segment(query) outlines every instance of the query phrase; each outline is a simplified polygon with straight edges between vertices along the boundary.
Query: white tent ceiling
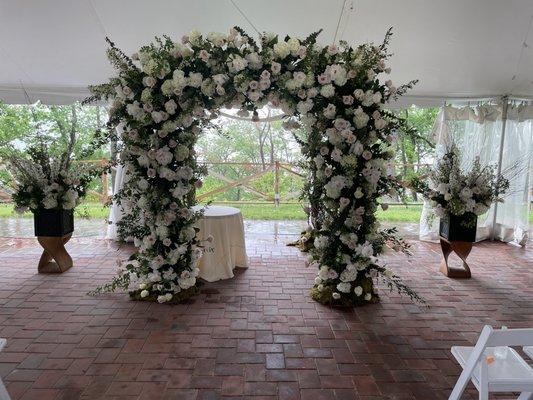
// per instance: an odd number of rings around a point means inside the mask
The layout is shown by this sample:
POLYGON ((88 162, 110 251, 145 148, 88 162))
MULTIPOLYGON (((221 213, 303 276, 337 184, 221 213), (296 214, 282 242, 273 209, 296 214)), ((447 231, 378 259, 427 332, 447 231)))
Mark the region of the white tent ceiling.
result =
POLYGON ((84 98, 87 94, 86 85, 104 82, 113 72, 105 57, 105 34, 129 54, 156 36, 166 34, 177 39, 194 28, 204 32, 214 31, 227 32, 231 26, 239 25, 253 35, 254 29, 237 8, 241 10, 258 30, 301 36, 323 28, 320 40, 323 44, 331 43, 337 30, 337 37, 355 45, 365 41, 381 41, 387 28, 395 27, 391 50, 395 54, 391 62, 393 80, 398 84, 415 78, 420 80, 407 101, 423 105, 440 104, 444 98, 481 98, 507 95, 533 99, 533 0, 525 0, 339 0, 233 0, 148 0, 0 0, 0 100, 12 103, 26 103, 25 90, 32 101, 40 100, 45 103, 65 103, 84 98), (337 28, 343 6, 345 11, 337 28))

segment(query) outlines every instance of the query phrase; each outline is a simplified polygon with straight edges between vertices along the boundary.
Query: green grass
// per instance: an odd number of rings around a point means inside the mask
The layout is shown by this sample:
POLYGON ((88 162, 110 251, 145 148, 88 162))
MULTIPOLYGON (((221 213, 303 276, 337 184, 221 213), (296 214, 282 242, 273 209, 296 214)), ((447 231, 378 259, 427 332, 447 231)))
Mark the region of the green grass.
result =
MULTIPOLYGON (((306 216, 302 208, 299 204, 282 204, 276 208, 273 204, 246 204, 224 203, 226 205, 238 208, 242 211, 243 217, 250 220, 305 220, 306 216)), ((379 220, 391 222, 411 222, 415 223, 419 222, 422 206, 418 205, 395 205, 390 207, 385 211, 378 209, 377 216, 379 220)), ((87 202, 80 205, 76 210, 76 217, 82 217, 103 219, 108 218, 109 208, 97 202, 87 202)), ((19 216, 13 210, 12 204, 0 204, 0 218, 9 218, 19 216)), ((24 213, 23 218, 31 218, 31 213, 24 213)), ((533 224, 533 213, 530 213, 530 223, 533 224)))
POLYGON ((306 220, 307 217, 302 208, 299 204, 282 204, 276 208, 273 204, 241 204, 225 203, 222 204, 240 209, 243 215, 244 219, 255 220, 306 220))
POLYGON ((379 220, 393 222, 419 222, 421 213, 422 207, 421 205, 394 205, 390 207, 384 212, 380 207, 377 212, 377 217, 379 220))
MULTIPOLYGON (((254 204, 246 205, 240 204, 224 203, 224 205, 235 207, 240 209, 245 219, 256 220, 306 220, 306 215, 299 204, 281 204, 278 208, 271 204, 254 204)), ((419 222, 422 206, 401 206, 391 206, 385 211, 379 209, 377 215, 379 220, 394 222, 419 222)))
MULTIPOLYGON (((109 216, 109 208, 100 203, 94 202, 87 202, 89 203, 84 203, 77 207, 75 216, 77 217, 94 218, 103 219, 109 216)), ((20 217, 21 215, 14 212, 12 204, 0 204, 0 218, 13 218, 20 217)), ((22 214, 23 218, 31 218, 32 214, 29 212, 22 214)))

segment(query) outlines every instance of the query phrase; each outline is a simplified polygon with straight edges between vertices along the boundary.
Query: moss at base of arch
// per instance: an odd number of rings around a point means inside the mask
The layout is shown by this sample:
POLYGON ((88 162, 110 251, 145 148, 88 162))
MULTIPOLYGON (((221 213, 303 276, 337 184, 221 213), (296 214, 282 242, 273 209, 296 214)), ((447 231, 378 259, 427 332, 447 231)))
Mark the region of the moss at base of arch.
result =
POLYGON ((349 293, 340 293, 341 297, 338 299, 334 299, 333 296, 334 291, 332 287, 325 286, 321 291, 316 284, 311 290, 311 295, 312 299, 324 305, 349 307, 360 306, 379 302, 379 295, 374 290, 374 284, 372 278, 365 278, 355 281, 353 287, 361 286, 363 289, 363 294, 359 297, 352 291, 349 293), (369 293, 373 296, 368 300, 365 299, 365 294, 369 293))
MULTIPOLYGON (((197 285, 190 288, 183 290, 178 293, 175 293, 170 301, 166 301, 165 304, 182 304, 187 302, 193 297, 199 294, 200 290, 198 285, 197 285)), ((141 301, 153 302, 157 302, 157 295, 151 294, 143 298, 140 294, 143 291, 141 289, 129 292, 130 297, 134 300, 141 301)))

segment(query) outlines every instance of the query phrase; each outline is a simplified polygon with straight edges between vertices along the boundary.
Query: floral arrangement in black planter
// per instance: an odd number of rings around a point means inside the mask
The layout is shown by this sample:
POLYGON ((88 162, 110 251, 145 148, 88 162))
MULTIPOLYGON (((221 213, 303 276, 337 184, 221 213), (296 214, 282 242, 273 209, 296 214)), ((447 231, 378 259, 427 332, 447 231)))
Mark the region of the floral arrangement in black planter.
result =
MULTIPOLYGON (((43 142, 39 145, 28 149, 25 156, 18 154, 8 160, 11 174, 16 182, 16 189, 12 197, 17 212, 32 211, 38 219, 48 217, 48 225, 59 225, 56 230, 66 229, 72 231, 72 225, 63 221, 71 213, 85 195, 89 184, 102 171, 88 164, 73 162, 70 147, 59 156, 51 154, 48 147, 43 142)), ((53 227, 47 227, 39 223, 35 226, 39 231, 48 232, 54 232, 53 227)))
POLYGON ((29 210, 34 214, 34 223, 35 235, 45 250, 39 263, 39 272, 63 272, 72 266, 72 260, 63 246, 69 239, 74 229, 74 209, 85 195, 88 187, 93 178, 101 173, 101 167, 95 167, 85 163, 74 162, 72 154, 75 138, 73 134, 65 151, 57 152, 51 151, 50 147, 43 142, 29 148, 25 153, 17 152, 8 158, 10 172, 16 184, 16 188, 12 198, 15 205, 15 211, 22 213, 29 210), (53 258, 58 263, 51 263, 53 258))
POLYGON ((451 145, 444 155, 427 174, 413 179, 410 184, 428 200, 435 213, 429 214, 429 218, 440 217, 440 223, 439 232, 441 237, 449 241, 475 242, 477 217, 486 213, 493 202, 503 202, 502 196, 509 188, 509 180, 503 176, 496 174, 494 166, 482 166, 478 158, 474 160, 472 167, 467 173, 461 169, 461 161, 459 151, 455 145, 451 145))

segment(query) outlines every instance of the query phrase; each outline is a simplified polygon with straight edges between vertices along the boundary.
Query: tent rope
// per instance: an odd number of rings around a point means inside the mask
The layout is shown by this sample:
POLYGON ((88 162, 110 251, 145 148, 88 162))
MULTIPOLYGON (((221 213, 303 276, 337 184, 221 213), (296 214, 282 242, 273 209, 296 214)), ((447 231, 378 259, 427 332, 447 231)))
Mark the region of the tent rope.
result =
POLYGON ((235 2, 234 0, 230 0, 230 1, 236 9, 251 26, 257 33, 259 35, 261 35, 261 33, 247 16, 235 2))
MULTIPOLYGON (((524 50, 529 47, 527 42, 533 23, 533 13, 530 18, 528 26, 525 34, 524 39, 521 45, 519 56, 515 70, 515 72, 511 79, 511 81, 513 81, 518 77, 519 73, 520 65, 521 65, 524 53, 524 50)), ((518 83, 511 91, 511 94, 519 85, 518 83)))
POLYGON ((355 9, 355 7, 354 0, 352 0, 349 5, 348 10, 349 11, 345 18, 341 34, 339 38, 339 40, 343 40, 344 38, 345 32, 349 22, 350 18, 353 13, 355 9))
POLYGON ((343 0, 343 2, 337 23, 333 40, 333 45, 336 42, 340 24, 345 10, 346 2, 348 0, 343 0))
POLYGON ((104 38, 109 37, 109 36, 101 19, 92 0, 88 0, 91 10, 93 14, 96 19, 99 29, 104 37, 104 38))

